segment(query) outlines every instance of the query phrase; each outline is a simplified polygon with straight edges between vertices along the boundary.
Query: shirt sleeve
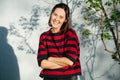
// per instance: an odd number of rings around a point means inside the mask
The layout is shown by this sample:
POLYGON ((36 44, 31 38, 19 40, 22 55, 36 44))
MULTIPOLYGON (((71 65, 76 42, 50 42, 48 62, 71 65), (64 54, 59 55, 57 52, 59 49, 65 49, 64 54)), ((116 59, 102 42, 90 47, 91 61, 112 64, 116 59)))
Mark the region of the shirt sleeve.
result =
POLYGON ((75 63, 78 58, 79 60, 80 50, 79 42, 76 32, 72 29, 68 31, 66 36, 67 38, 66 37, 65 51, 65 57, 69 58, 69 59, 75 63))
POLYGON ((48 58, 47 53, 46 45, 46 41, 45 34, 43 34, 40 36, 38 50, 37 57, 38 65, 40 66, 41 65, 41 61, 48 58))

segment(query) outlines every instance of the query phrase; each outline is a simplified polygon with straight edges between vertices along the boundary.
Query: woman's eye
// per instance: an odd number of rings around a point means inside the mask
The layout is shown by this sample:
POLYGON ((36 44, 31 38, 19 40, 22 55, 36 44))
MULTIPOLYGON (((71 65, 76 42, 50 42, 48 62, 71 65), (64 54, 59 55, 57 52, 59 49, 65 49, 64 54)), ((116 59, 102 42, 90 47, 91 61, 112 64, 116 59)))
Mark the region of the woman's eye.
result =
POLYGON ((61 19, 64 17, 60 16, 61 19))
POLYGON ((57 16, 57 14, 55 13, 52 15, 57 16))

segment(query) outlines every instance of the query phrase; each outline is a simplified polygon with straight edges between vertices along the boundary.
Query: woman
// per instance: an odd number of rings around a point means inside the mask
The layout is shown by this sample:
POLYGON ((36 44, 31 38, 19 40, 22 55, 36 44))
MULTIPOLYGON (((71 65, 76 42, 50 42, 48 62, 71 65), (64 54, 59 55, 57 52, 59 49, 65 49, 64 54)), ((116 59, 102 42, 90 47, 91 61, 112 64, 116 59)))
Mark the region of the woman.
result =
POLYGON ((81 68, 79 58, 80 54, 79 41, 75 31, 71 28, 70 29, 69 18, 69 8, 66 4, 62 3, 58 3, 60 4, 55 5, 52 10, 48 24, 49 24, 50 27, 51 25, 51 29, 41 34, 40 39, 40 43, 39 45, 37 58, 39 66, 43 69, 42 70, 39 76, 44 78, 44 80, 77 80, 77 75, 80 75, 81 73, 81 68))

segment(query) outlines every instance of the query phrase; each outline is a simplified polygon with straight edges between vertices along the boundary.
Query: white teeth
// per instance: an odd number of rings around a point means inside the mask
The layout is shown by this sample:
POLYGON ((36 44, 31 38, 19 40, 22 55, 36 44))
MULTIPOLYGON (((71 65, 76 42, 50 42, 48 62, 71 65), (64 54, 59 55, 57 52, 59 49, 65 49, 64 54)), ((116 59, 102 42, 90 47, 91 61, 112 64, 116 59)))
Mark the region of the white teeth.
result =
POLYGON ((58 25, 58 21, 57 21, 52 22, 56 25, 57 23, 58 25))

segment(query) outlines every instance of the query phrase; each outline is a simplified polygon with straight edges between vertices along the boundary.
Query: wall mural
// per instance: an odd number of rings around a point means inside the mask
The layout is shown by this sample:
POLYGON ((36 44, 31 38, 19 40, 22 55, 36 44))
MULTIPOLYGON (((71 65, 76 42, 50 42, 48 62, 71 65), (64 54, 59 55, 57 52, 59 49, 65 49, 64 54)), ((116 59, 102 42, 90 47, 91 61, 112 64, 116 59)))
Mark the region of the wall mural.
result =
MULTIPOLYGON (((80 43, 81 56, 80 57, 82 70, 82 74, 79 78, 79 80, 120 80, 120 75, 119 77, 120 71, 120 67, 119 62, 116 61, 112 59, 110 54, 104 50, 104 48, 102 44, 100 36, 99 37, 100 30, 97 26, 99 25, 97 24, 93 24, 89 21, 86 21, 84 18, 88 15, 84 15, 86 14, 85 9, 88 5, 86 4, 84 0, 49 0, 51 1, 45 0, 19 0, 21 1, 15 0, 1 0, 0 3, 0 12, 1 10, 0 18, 1 16, 0 23, 0 74, 0 80, 9 80, 7 79, 14 80, 41 80, 43 79, 39 77, 39 73, 41 69, 42 68, 38 67, 37 61, 36 57, 39 39, 40 34, 50 28, 47 24, 48 24, 49 15, 52 8, 55 4, 61 2, 65 3, 70 6, 71 14, 70 12, 71 20, 71 27, 75 29, 79 37, 80 43), (91 36, 84 36, 84 34, 86 35, 86 34, 91 36)), ((109 50, 114 48, 114 44, 111 40, 107 42, 109 50)), ((91 18, 91 22, 94 18, 98 18, 98 16, 95 16, 91 18)))

